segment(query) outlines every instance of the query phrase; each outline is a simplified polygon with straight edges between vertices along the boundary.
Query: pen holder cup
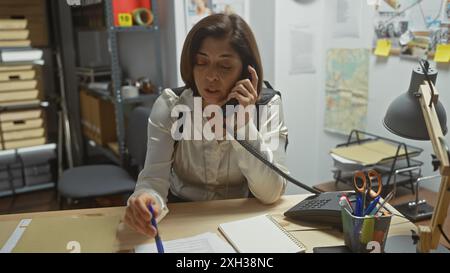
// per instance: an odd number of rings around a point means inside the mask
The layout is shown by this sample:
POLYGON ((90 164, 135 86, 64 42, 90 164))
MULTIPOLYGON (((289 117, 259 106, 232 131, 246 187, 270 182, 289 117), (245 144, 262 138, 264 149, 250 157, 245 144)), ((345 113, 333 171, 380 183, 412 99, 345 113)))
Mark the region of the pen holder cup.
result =
POLYGON ((353 253, 380 253, 384 252, 384 248, 392 217, 392 213, 380 216, 371 216, 359 217, 355 216, 346 209, 341 209, 341 215, 342 219, 345 244, 353 253))

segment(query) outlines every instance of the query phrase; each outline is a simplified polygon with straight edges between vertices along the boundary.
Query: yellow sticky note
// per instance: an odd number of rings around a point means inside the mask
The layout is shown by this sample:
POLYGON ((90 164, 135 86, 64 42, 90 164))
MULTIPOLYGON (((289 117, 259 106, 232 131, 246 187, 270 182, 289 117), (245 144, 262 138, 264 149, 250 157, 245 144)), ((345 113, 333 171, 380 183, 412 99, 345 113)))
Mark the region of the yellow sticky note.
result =
POLYGON ((119 12, 118 17, 119 26, 123 26, 125 27, 132 26, 133 24, 132 15, 129 13, 120 13, 119 12))
POLYGON ((448 44, 438 44, 436 50, 434 60, 435 62, 446 63, 450 61, 450 45, 448 44))
POLYGON ((375 51, 375 55, 380 56, 386 57, 389 56, 392 45, 391 41, 387 39, 381 39, 377 41, 377 45, 375 51))

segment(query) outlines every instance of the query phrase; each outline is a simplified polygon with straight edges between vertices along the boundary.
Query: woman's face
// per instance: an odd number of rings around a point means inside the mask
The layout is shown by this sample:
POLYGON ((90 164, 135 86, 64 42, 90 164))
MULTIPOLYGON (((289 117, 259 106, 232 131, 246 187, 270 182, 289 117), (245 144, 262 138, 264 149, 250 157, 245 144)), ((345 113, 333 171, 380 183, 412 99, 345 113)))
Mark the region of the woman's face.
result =
POLYGON ((197 88, 204 101, 204 105, 215 104, 221 106, 225 104, 228 94, 240 78, 242 71, 242 62, 238 54, 233 50, 229 44, 228 39, 218 39, 209 37, 205 38, 200 48, 195 57, 194 72, 194 77, 197 88))

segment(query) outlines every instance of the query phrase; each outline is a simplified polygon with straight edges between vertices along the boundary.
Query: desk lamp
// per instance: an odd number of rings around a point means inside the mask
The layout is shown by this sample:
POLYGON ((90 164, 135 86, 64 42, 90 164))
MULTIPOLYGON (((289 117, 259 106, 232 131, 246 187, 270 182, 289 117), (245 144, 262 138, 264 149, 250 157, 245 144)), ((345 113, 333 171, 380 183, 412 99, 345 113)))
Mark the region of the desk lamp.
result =
MULTIPOLYGON (((450 166, 449 161, 450 153, 444 137, 447 132, 446 117, 445 109, 438 100, 438 92, 434 86, 437 76, 437 71, 429 66, 427 61, 422 60, 419 67, 413 70, 410 86, 408 92, 400 96, 392 102, 387 111, 384 120, 384 126, 393 133, 402 137, 417 140, 431 140, 434 151, 436 155, 433 161, 433 165, 436 171, 438 168, 441 175, 441 183, 437 203, 433 211, 431 222, 430 226, 419 226, 419 241, 416 247, 418 252, 428 252, 438 248, 441 234, 447 237, 443 233, 442 227, 446 217, 450 199, 450 166)), ((411 241, 411 238, 404 238, 411 241)))

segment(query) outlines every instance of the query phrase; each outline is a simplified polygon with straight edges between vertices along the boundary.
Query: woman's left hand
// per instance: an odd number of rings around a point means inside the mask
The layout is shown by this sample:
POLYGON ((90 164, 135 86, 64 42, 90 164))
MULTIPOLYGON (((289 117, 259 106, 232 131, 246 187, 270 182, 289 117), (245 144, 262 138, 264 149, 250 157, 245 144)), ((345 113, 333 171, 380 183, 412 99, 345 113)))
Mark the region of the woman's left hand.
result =
POLYGON ((249 66, 247 68, 251 76, 251 79, 244 79, 237 81, 235 85, 232 89, 228 96, 227 101, 233 98, 237 99, 241 106, 246 107, 249 105, 254 105, 256 102, 258 97, 257 90, 258 80, 258 76, 256 71, 253 67, 249 66))
MULTIPOLYGON (((237 100, 242 107, 241 107, 240 111, 244 111, 243 107, 244 108, 248 106, 255 105, 258 98, 257 88, 258 84, 258 76, 256 70, 252 67, 248 66, 248 70, 251 76, 251 79, 244 79, 237 82, 234 87, 231 91, 228 96, 227 101, 234 98, 237 100)), ((236 124, 235 129, 241 128, 241 127, 246 125, 252 117, 249 116, 249 114, 254 114, 253 113, 246 113, 244 122, 237 120, 236 124)))

